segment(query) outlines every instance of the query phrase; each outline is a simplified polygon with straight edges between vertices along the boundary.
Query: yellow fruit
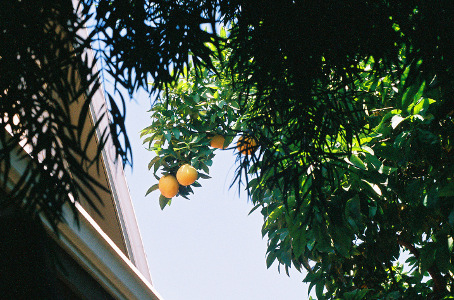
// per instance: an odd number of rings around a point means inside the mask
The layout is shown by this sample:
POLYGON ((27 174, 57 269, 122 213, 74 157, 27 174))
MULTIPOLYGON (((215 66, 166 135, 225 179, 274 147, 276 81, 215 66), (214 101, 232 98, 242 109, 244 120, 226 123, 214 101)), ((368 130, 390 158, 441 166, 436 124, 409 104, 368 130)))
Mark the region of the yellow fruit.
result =
POLYGON ((179 168, 177 172, 176 177, 179 183, 184 186, 187 186, 193 183, 197 180, 198 174, 196 169, 190 165, 188 164, 184 164, 179 168))
POLYGON ((237 144, 237 148, 240 153, 245 155, 249 155, 256 151, 258 147, 257 148, 257 143, 255 139, 252 137, 245 136, 241 136, 238 140, 237 144))
POLYGON ((224 145, 225 139, 222 135, 216 135, 210 138, 211 141, 210 142, 211 147, 219 149, 225 149, 224 145))
POLYGON ((171 198, 175 196, 178 192, 179 188, 179 185, 177 180, 174 176, 169 174, 164 176, 160 178, 159 183, 159 189, 162 195, 167 198, 171 198))

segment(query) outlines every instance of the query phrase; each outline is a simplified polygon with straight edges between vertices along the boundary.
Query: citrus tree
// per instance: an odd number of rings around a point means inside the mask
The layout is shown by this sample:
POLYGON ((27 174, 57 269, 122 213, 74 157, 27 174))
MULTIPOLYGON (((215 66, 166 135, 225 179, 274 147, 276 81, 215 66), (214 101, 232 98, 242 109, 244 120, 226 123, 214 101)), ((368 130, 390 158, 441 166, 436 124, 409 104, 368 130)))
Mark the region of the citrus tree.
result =
MULTIPOLYGON (((315 288, 318 299, 408 299, 441 298, 450 294, 453 277, 454 192, 452 147, 454 127, 452 112, 444 110, 445 98, 450 89, 437 83, 436 73, 427 79, 421 68, 422 61, 408 58, 404 47, 400 52, 400 62, 387 70, 372 57, 358 61, 355 67, 358 71, 351 75, 349 84, 339 89, 336 79, 339 74, 332 70, 331 81, 318 82, 313 91, 313 105, 303 107, 294 102, 290 106, 258 109, 260 92, 252 86, 245 92, 226 66, 232 64, 230 52, 224 51, 221 57, 213 57, 217 72, 211 72, 205 68, 199 69, 201 76, 196 76, 195 68, 176 83, 151 110, 152 124, 141 132, 144 141, 157 155, 148 165, 160 182, 152 186, 146 194, 161 188, 160 205, 162 209, 171 203, 160 183, 167 175, 177 175, 181 166, 193 165, 200 179, 207 179, 216 148, 236 148, 238 167, 235 180, 244 183, 248 194, 254 204, 253 211, 259 210, 265 219, 261 234, 268 237, 267 267, 276 262, 287 271, 291 267, 308 272, 305 281, 315 288), (398 262, 404 250, 408 259, 398 262), (219 137, 223 141, 212 147, 219 137)), ((188 196, 200 182, 186 186, 181 184, 172 196, 188 196)))
MULTIPOLYGON (((143 142, 148 144, 149 149, 155 151, 156 155, 148 165, 159 182, 148 189, 147 193, 160 189, 161 195, 159 200, 161 208, 171 204, 171 198, 177 195, 187 198, 194 188, 201 185, 198 181, 186 180, 196 173, 195 179, 209 179, 209 170, 216 149, 227 149, 242 127, 238 99, 238 93, 234 89, 226 66, 220 63, 229 57, 228 50, 220 53, 220 57, 213 57, 213 63, 218 73, 213 72, 206 68, 201 68, 199 75, 193 67, 187 77, 181 77, 167 92, 164 98, 155 103, 151 111, 152 124, 141 131, 143 142), (183 169, 192 168, 191 174, 183 169), (166 193, 169 188, 172 192, 166 193)), ((245 147, 247 143, 242 143, 241 147, 245 147)), ((221 34, 225 37, 224 29, 221 34)))
MULTIPOLYGON (((0 102, 3 126, 13 129, 1 134, 0 164, 2 169, 1 208, 17 205, 34 214, 43 210, 55 226, 62 220, 62 207, 66 203, 72 207, 84 190, 92 190, 96 183, 80 162, 91 165, 96 161, 88 157, 81 136, 92 96, 99 86, 95 66, 83 53, 93 47, 102 62, 103 73, 111 76, 116 93, 132 95, 140 87, 152 92, 169 89, 153 110, 153 124, 143 132, 144 139, 159 156, 149 164, 158 178, 166 176, 166 197, 161 197, 161 207, 169 204, 171 195, 188 196, 199 183, 193 177, 207 178, 215 148, 236 147, 235 136, 239 139, 239 165, 236 180, 245 184, 252 200, 265 217, 263 232, 269 239, 267 265, 276 261, 282 266, 308 269, 307 279, 315 287, 319 297, 362 298, 443 296, 451 292, 452 278, 452 125, 454 66, 453 28, 454 10, 452 1, 353 1, 224 1, 183 1, 83 0, 77 8, 69 1, 15 1, 6 1, 0 17, 0 102), (14 187, 6 186, 15 148, 23 137, 35 143, 27 171, 14 187), (411 252, 409 264, 416 267, 413 273, 404 273, 393 261, 403 248, 411 252), (215 29, 218 22, 230 25, 230 36, 217 35, 215 29), (79 116, 74 116, 69 108, 76 101, 84 106, 79 116), (79 35, 87 23, 94 24, 88 37, 79 35), (40 153, 50 153, 43 164, 38 159, 40 153), (184 180, 178 182, 178 171, 183 165, 184 180), (82 79, 75 82, 74 65, 82 79), (206 24, 211 24, 213 31, 202 30, 206 24), (74 118, 79 119, 79 126, 72 126, 74 118)), ((124 127, 124 98, 109 95, 111 136, 120 158, 126 163, 130 160, 130 147, 124 127)))

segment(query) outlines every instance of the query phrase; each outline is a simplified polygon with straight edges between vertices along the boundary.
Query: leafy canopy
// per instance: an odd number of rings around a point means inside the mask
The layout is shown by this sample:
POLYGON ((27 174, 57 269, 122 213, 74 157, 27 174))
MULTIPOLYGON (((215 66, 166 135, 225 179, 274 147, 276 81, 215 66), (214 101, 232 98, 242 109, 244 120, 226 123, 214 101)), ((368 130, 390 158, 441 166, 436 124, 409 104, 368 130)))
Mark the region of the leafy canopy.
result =
MULTIPOLYGON (((32 213, 42 211, 55 226, 62 219, 61 208, 67 202, 72 208, 80 198, 95 199, 96 180, 87 176, 87 169, 98 160, 86 154, 87 141, 81 138, 92 95, 99 85, 94 65, 84 54, 87 49, 100 45, 96 51, 104 71, 111 75, 116 95, 109 95, 110 132, 117 152, 125 164, 130 160, 130 147, 124 127, 125 99, 141 87, 153 92, 169 89, 153 110, 156 120, 143 136, 159 156, 150 164, 154 172, 174 173, 180 163, 190 163, 199 170, 202 178, 207 176, 214 152, 209 146, 209 136, 223 134, 229 144, 240 134, 255 138, 260 148, 250 155, 240 155, 236 181, 245 183, 252 201, 265 217, 263 232, 269 239, 267 263, 308 270, 307 280, 315 287, 319 298, 355 298, 442 297, 451 292, 453 231, 452 134, 454 39, 454 3, 450 1, 289 1, 255 0, 181 1, 83 0, 77 14, 69 1, 6 1, 0 15, 0 99, 2 125, 11 131, 0 133, 2 180, 1 208, 15 204, 32 213), (25 138, 33 146, 26 173, 12 187, 8 181, 18 142, 25 138), (411 253, 408 263, 415 268, 407 274, 393 262, 403 248, 411 253), (229 25, 230 35, 216 35, 217 21, 229 25), (87 38, 79 34, 92 15, 93 26, 87 38), (71 104, 83 106, 79 116, 72 115, 71 104), (213 31, 203 30, 205 24, 211 24, 213 31), (427 274, 430 278, 427 284, 421 283, 427 274), (44 152, 46 161, 38 160, 44 152)), ((108 134, 106 130, 100 139, 99 155, 108 134)), ((180 195, 189 196, 192 186, 180 189, 180 195)), ((160 198, 162 207, 170 203, 169 199, 160 198)), ((94 139, 96 127, 88 136, 94 139)))
MULTIPOLYGON (((260 106, 264 96, 256 84, 243 89, 244 85, 231 70, 233 55, 227 45, 221 57, 212 57, 217 72, 202 68, 198 77, 194 68, 187 77, 182 77, 151 110, 152 124, 141 132, 145 142, 157 154, 149 165, 158 180, 160 174, 174 174, 180 165, 190 162, 206 179, 216 150, 210 147, 210 137, 216 134, 224 135, 232 148, 236 148, 235 139, 243 134, 254 137, 261 148, 250 155, 237 153, 238 166, 236 181, 245 183, 249 197, 264 217, 262 234, 268 238, 267 267, 276 262, 287 271, 291 267, 308 272, 305 281, 315 288, 318 299, 396 299, 400 298, 425 299, 430 296, 440 298, 448 294, 452 287, 453 257, 454 195, 452 145, 453 120, 451 112, 445 112, 446 94, 451 89, 437 83, 437 75, 426 76, 422 69, 424 62, 407 57, 408 50, 402 47, 397 65, 387 68, 372 57, 358 60, 353 67, 354 73, 330 71, 330 80, 319 80, 310 92, 312 105, 306 105, 306 101, 288 100, 287 105, 270 104, 272 93, 266 95, 268 107, 260 106), (396 261, 405 249, 409 254, 405 266, 396 261)), ((187 197, 193 187, 180 188, 180 196, 187 197)), ((170 206, 171 200, 160 196, 160 207, 170 206)), ((155 184, 146 194, 158 189, 155 184)))

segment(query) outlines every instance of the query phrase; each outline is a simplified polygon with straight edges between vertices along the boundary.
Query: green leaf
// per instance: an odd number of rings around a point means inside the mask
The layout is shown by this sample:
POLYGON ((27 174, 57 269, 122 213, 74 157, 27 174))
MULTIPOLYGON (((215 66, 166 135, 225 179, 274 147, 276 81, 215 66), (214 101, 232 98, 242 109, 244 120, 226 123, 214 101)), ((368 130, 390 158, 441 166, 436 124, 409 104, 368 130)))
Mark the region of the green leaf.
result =
POLYGON ((435 261, 436 265, 441 272, 443 273, 447 273, 450 271, 454 271, 454 267, 451 263, 450 261, 451 259, 449 251, 449 248, 447 242, 449 241, 444 240, 442 244, 439 244, 436 250, 435 257, 435 261))
POLYGON ((221 27, 220 33, 220 37, 224 39, 228 36, 227 35, 226 31, 224 27, 221 27))
POLYGON ((380 170, 382 166, 382 163, 375 155, 371 154, 366 154, 364 158, 365 163, 368 170, 380 170))
POLYGON ((159 200, 159 204, 162 211, 164 209, 166 205, 170 205, 171 199, 172 198, 167 198, 162 195, 160 195, 159 200))
POLYGON ((379 169, 378 172, 381 174, 389 175, 393 173, 398 170, 398 168, 386 166, 383 164, 382 164, 379 169))
POLYGON ((199 178, 205 179, 209 179, 212 178, 212 177, 206 174, 202 173, 198 173, 199 178))
POLYGON ((276 255, 274 251, 270 251, 266 259, 266 264, 267 268, 270 268, 274 261, 275 261, 276 257, 276 255))
POLYGON ((402 97, 401 103, 402 105, 402 109, 411 112, 411 109, 409 109, 410 105, 414 102, 419 101, 421 97, 423 94, 425 87, 425 81, 420 84, 421 85, 414 84, 408 87, 405 91, 402 97))
POLYGON ((315 225, 313 229, 314 232, 315 242, 316 240, 315 247, 320 251, 324 252, 333 251, 330 237, 328 234, 327 229, 325 224, 317 223, 319 224, 315 225))
POLYGON ((410 132, 406 131, 402 131, 395 139, 394 142, 394 146, 399 149, 403 148, 406 146, 408 139, 410 136, 410 132))
POLYGON ((448 220, 448 221, 451 226, 454 227, 454 211, 453 209, 449 215, 448 220))
POLYGON ((349 162, 360 169, 365 170, 367 169, 365 165, 361 159, 359 158, 357 154, 352 154, 350 157, 349 162))
POLYGON ((333 234, 334 244, 334 245, 336 249, 340 254, 346 258, 350 258, 350 253, 352 238, 351 234, 349 232, 348 228, 335 226, 333 234))
POLYGON ((417 114, 424 115, 428 108, 430 104, 437 102, 433 99, 427 98, 421 98, 416 104, 412 106, 411 104, 409 107, 409 113, 413 114, 417 114))
POLYGON ((265 228, 269 227, 279 216, 281 216, 285 208, 284 209, 284 205, 281 205, 279 206, 271 212, 266 220, 265 224, 265 228))
POLYGON ((316 293, 317 299, 324 299, 323 291, 325 286, 325 282, 326 281, 323 280, 319 281, 316 285, 316 293))
MULTIPOLYGON (((420 101, 425 89, 426 82, 424 80, 419 87, 418 91, 415 94, 413 98, 414 100, 412 101, 417 102, 419 102, 420 101)), ((417 85, 413 85, 416 87, 417 87, 417 85)))
POLYGON ((345 214, 347 221, 352 227, 355 231, 358 231, 361 226, 361 215, 360 204, 360 200, 358 195, 355 195, 355 196, 348 200, 346 204, 345 210, 345 214))
POLYGON ((175 127, 171 129, 172 132, 176 139, 179 139, 180 137, 180 131, 176 128, 175 127))
POLYGON ((377 206, 369 206, 369 218, 373 218, 376 214, 377 210, 377 206))
POLYGON ((164 132, 164 135, 167 141, 170 142, 172 138, 171 133, 170 132, 166 132, 165 134, 164 132))
POLYGON ((400 123, 406 119, 399 115, 394 115, 391 120, 391 125, 394 130, 400 123))
POLYGON ((250 211, 248 214, 249 216, 251 214, 260 207, 263 205, 259 203, 260 204, 255 205, 250 211))
POLYGON ((148 166, 148 170, 150 170, 155 163, 159 160, 160 160, 160 157, 159 156, 155 156, 149 163, 148 166))
POLYGON ((363 179, 361 181, 366 183, 368 188, 369 186, 371 190, 375 193, 380 196, 382 195, 381 189, 380 189, 379 185, 369 182, 363 179))
MULTIPOLYGON (((370 290, 371 289, 356 289, 356 290, 349 292, 345 292, 343 295, 343 299, 346 300, 358 300, 363 299, 370 290)), ((386 299, 388 299, 387 297, 386 299)))
POLYGON ((209 170, 208 166, 204 163, 200 163, 199 166, 205 173, 209 174, 209 170))
POLYGON ((162 158, 158 156, 156 157, 160 158, 154 163, 154 174, 156 174, 156 173, 161 166, 163 162, 162 158))
POLYGON ((435 255, 436 249, 433 245, 433 243, 427 243, 420 251, 420 273, 424 273, 432 266, 435 261, 435 255))
POLYGON ((402 109, 406 109, 413 99, 412 98, 411 87, 407 87, 402 97, 401 101, 402 109))
POLYGON ((279 261, 284 265, 290 267, 291 265, 291 254, 286 251, 281 251, 280 259, 279 261))
POLYGON ((293 239, 292 242, 292 246, 293 252, 295 257, 298 258, 302 255, 305 250, 306 246, 306 230, 305 230, 299 229, 301 230, 298 230, 296 235, 293 239))
POLYGON ((159 188, 159 184, 155 184, 151 186, 147 191, 145 195, 146 196, 150 193, 158 189, 159 188))
POLYGON ((423 201, 423 205, 427 207, 432 208, 437 204, 438 200, 438 189, 436 188, 431 188, 426 194, 424 197, 423 201))

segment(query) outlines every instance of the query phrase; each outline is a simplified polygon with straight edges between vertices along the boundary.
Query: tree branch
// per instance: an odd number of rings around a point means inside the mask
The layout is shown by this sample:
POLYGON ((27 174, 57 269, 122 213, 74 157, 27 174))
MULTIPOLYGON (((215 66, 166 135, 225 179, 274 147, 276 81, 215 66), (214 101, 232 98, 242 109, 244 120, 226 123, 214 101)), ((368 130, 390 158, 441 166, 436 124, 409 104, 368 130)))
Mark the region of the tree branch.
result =
MULTIPOLYGON (((433 281, 433 295, 435 299, 439 299, 442 295, 446 293, 446 281, 444 277, 440 272, 435 264, 434 264, 430 267, 427 270, 433 281)), ((407 248, 410 252, 413 255, 418 259, 419 259, 420 253, 418 249, 413 245, 410 243, 399 238, 398 237, 397 243, 401 246, 407 248)))

